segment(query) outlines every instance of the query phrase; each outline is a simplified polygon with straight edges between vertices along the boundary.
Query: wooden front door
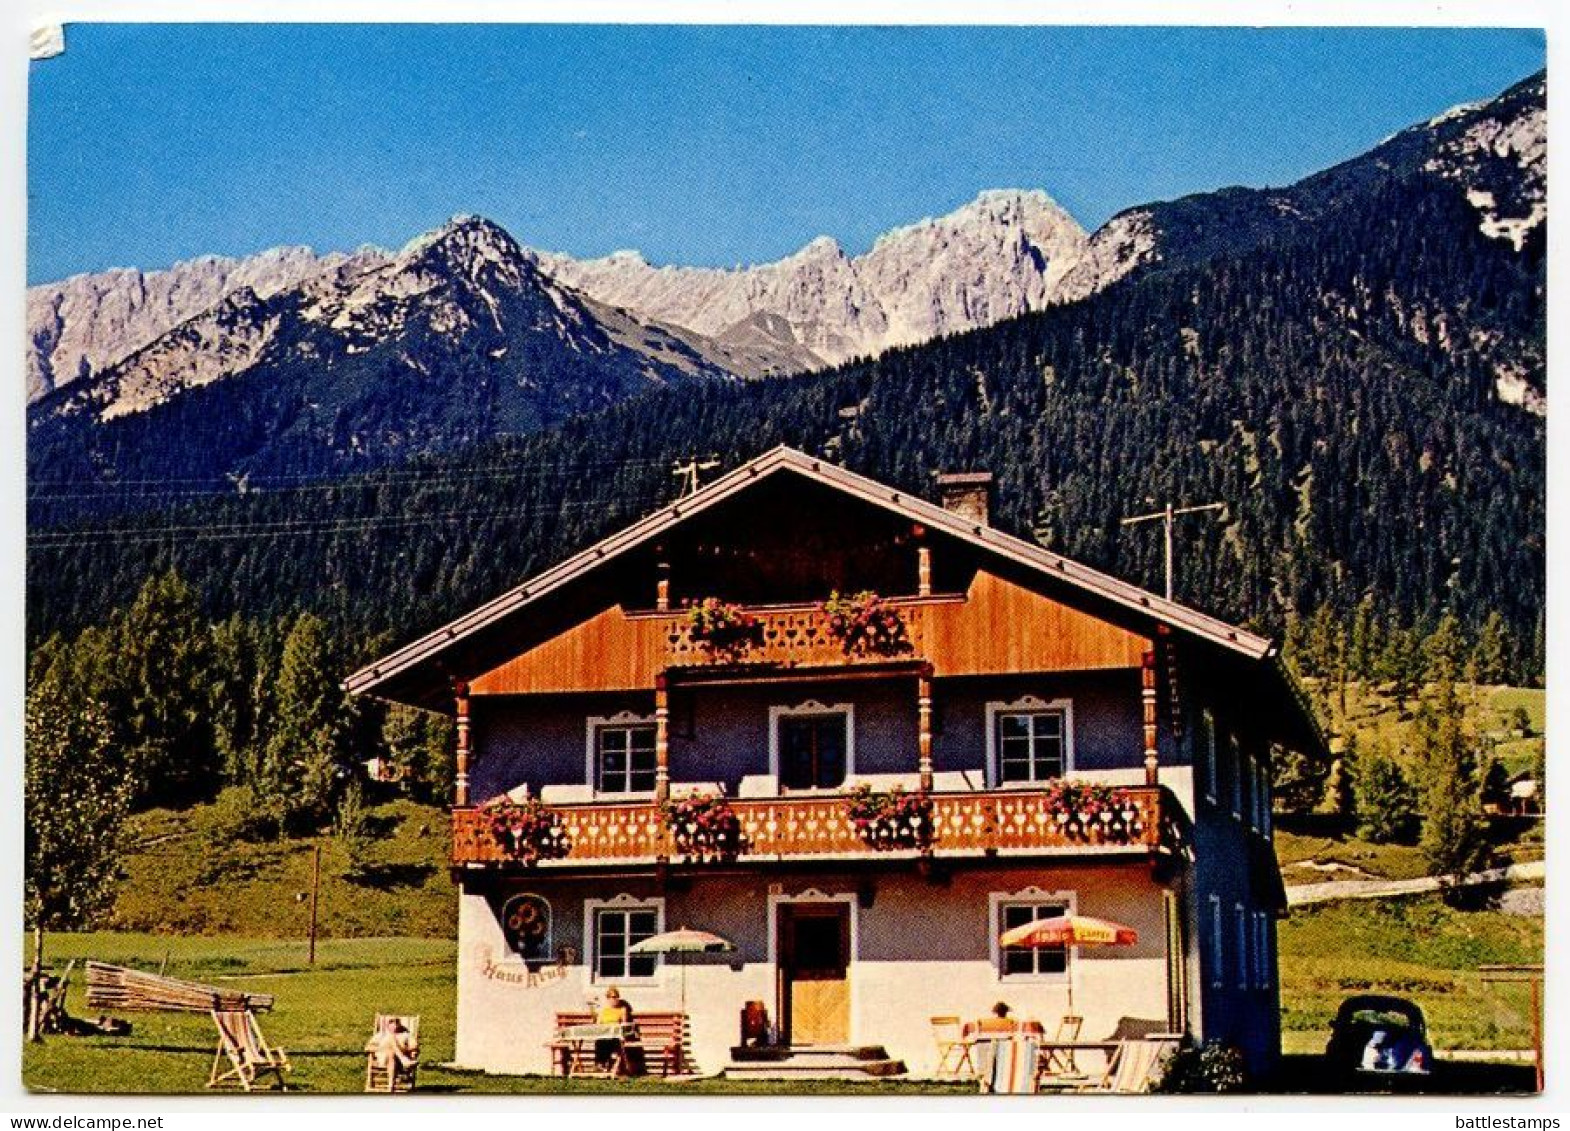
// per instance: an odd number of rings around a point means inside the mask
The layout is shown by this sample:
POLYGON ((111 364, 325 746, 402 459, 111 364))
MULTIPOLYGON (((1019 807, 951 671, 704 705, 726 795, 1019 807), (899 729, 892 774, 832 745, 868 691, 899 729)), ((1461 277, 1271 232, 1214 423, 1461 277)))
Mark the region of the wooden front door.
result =
POLYGON ((779 1009, 786 1041, 793 1045, 831 1045, 848 1043, 850 1024, 849 959, 849 907, 842 903, 780 905, 778 925, 779 983, 780 1000, 779 1009))

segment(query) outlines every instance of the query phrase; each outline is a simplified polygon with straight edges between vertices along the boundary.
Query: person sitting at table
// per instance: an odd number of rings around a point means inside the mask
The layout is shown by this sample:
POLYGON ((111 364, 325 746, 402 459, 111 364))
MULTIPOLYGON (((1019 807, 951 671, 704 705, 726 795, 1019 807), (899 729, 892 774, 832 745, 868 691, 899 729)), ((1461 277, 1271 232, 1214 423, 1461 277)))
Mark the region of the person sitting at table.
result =
MULTIPOLYGON (((628 1046, 624 1037, 606 1037, 595 1040, 594 1052, 596 1065, 605 1071, 617 1066, 634 1075, 641 1074, 643 1070, 641 1046, 628 1046)), ((596 1023, 603 1025, 630 1025, 635 1021, 631 1004, 622 998, 618 989, 613 986, 606 990, 605 1001, 596 1012, 596 1023)))
POLYGON ((1017 1032, 1020 1023, 1010 1016, 1011 1010, 1007 1004, 999 1001, 992 1008, 992 1015, 982 1019, 974 1024, 974 1031, 979 1035, 1006 1034, 1017 1032))

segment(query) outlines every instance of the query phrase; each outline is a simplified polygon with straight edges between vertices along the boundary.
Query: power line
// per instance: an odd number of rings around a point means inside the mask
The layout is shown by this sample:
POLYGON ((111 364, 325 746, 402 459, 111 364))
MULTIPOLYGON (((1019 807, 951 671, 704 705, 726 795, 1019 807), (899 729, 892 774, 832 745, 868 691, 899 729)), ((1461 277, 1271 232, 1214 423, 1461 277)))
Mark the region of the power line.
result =
POLYGON ((188 541, 201 541, 288 536, 308 536, 363 532, 370 530, 466 521, 481 522, 505 516, 523 517, 583 509, 610 510, 604 502, 592 500, 566 501, 553 504, 451 511, 426 514, 396 514, 333 518, 329 517, 229 523, 182 524, 161 527, 109 528, 86 530, 49 530, 27 536, 29 549, 57 549, 101 543, 124 545, 154 544, 185 534, 188 541))
POLYGON ((534 469, 562 477, 591 469, 665 466, 670 461, 665 457, 573 461, 569 464, 540 462, 461 465, 444 464, 435 469, 395 468, 355 473, 355 477, 325 483, 326 474, 288 474, 222 479, 215 477, 169 477, 90 482, 62 479, 29 481, 29 498, 79 497, 75 494, 57 495, 37 488, 62 488, 74 493, 97 490, 112 494, 132 487, 173 488, 177 485, 196 485, 148 494, 208 493, 241 496, 275 491, 350 490, 394 484, 434 482, 511 475, 534 469))

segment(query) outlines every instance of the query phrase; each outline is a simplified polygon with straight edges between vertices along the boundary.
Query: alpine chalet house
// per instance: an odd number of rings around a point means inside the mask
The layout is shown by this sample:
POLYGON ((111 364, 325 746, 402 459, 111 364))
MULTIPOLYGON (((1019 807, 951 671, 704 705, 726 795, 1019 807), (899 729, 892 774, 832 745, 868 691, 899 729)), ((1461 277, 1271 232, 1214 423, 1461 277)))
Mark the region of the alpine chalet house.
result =
POLYGON ((830 1049, 859 1048, 869 1071, 936 1068, 933 1016, 981 1017, 1000 999, 1053 1034, 1064 1015, 1082 1016, 1082 1038, 1103 1039, 1124 1023, 1238 1044, 1256 1071, 1268 1070, 1280 1051, 1275 922, 1285 903, 1270 830, 1271 749, 1319 750, 1322 739, 1269 641, 992 529, 986 475, 941 476, 942 507, 782 446, 352 675, 349 690, 456 715, 452 866, 460 894, 456 1061, 504 1073, 551 1072, 558 1014, 582 1014, 613 985, 640 1015, 686 1009, 697 1068, 712 1073, 731 1064, 744 1010, 801 1065, 830 1049), (1005 929, 1064 914, 1105 918, 1135 929, 1132 944, 1028 949, 998 946, 1005 929), (632 953, 639 940, 680 926, 713 933, 736 947, 713 961, 632 953))

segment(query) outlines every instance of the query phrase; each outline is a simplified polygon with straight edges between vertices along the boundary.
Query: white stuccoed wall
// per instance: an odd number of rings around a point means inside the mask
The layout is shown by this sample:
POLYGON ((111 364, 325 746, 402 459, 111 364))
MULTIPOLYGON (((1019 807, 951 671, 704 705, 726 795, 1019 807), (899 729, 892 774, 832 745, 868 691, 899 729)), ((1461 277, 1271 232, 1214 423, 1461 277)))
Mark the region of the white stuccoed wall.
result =
MULTIPOLYGON (((1166 1006, 1161 891, 1138 859, 1123 864, 971 869, 940 886, 906 871, 879 874, 870 908, 856 899, 857 876, 844 870, 819 876, 698 875, 684 891, 676 884, 665 895, 665 928, 684 925, 713 931, 738 943, 734 965, 693 964, 687 968, 687 1009, 692 1021, 694 1054, 703 1072, 722 1069, 739 1035, 739 1013, 746 1000, 761 1000, 775 1014, 775 973, 770 936, 771 904, 801 896, 846 899, 852 914, 851 1042, 882 1045, 918 1076, 932 1071, 935 1059, 929 1017, 948 1013, 980 1018, 998 999, 1009 1003, 1018 1017, 1037 1017, 1051 1030, 1069 1007, 1065 984, 1000 980, 992 959, 989 893, 1073 891, 1077 913, 1110 918, 1136 927, 1141 941, 1129 947, 1084 948, 1073 962, 1074 1011, 1085 1017, 1083 1037, 1108 1035, 1122 1017, 1164 1019, 1166 1006)), ((457 1063, 500 1073, 542 1073, 550 1070, 548 1049, 556 1012, 583 1010, 589 997, 603 992, 582 963, 530 979, 519 960, 509 957, 491 905, 480 895, 460 895, 457 1063)), ((520 887, 550 898, 556 915, 555 945, 573 945, 582 956, 583 900, 655 894, 646 880, 565 881, 532 876, 520 887)), ((678 1009, 682 970, 668 963, 647 984, 621 978, 616 983, 637 1011, 678 1009)))

